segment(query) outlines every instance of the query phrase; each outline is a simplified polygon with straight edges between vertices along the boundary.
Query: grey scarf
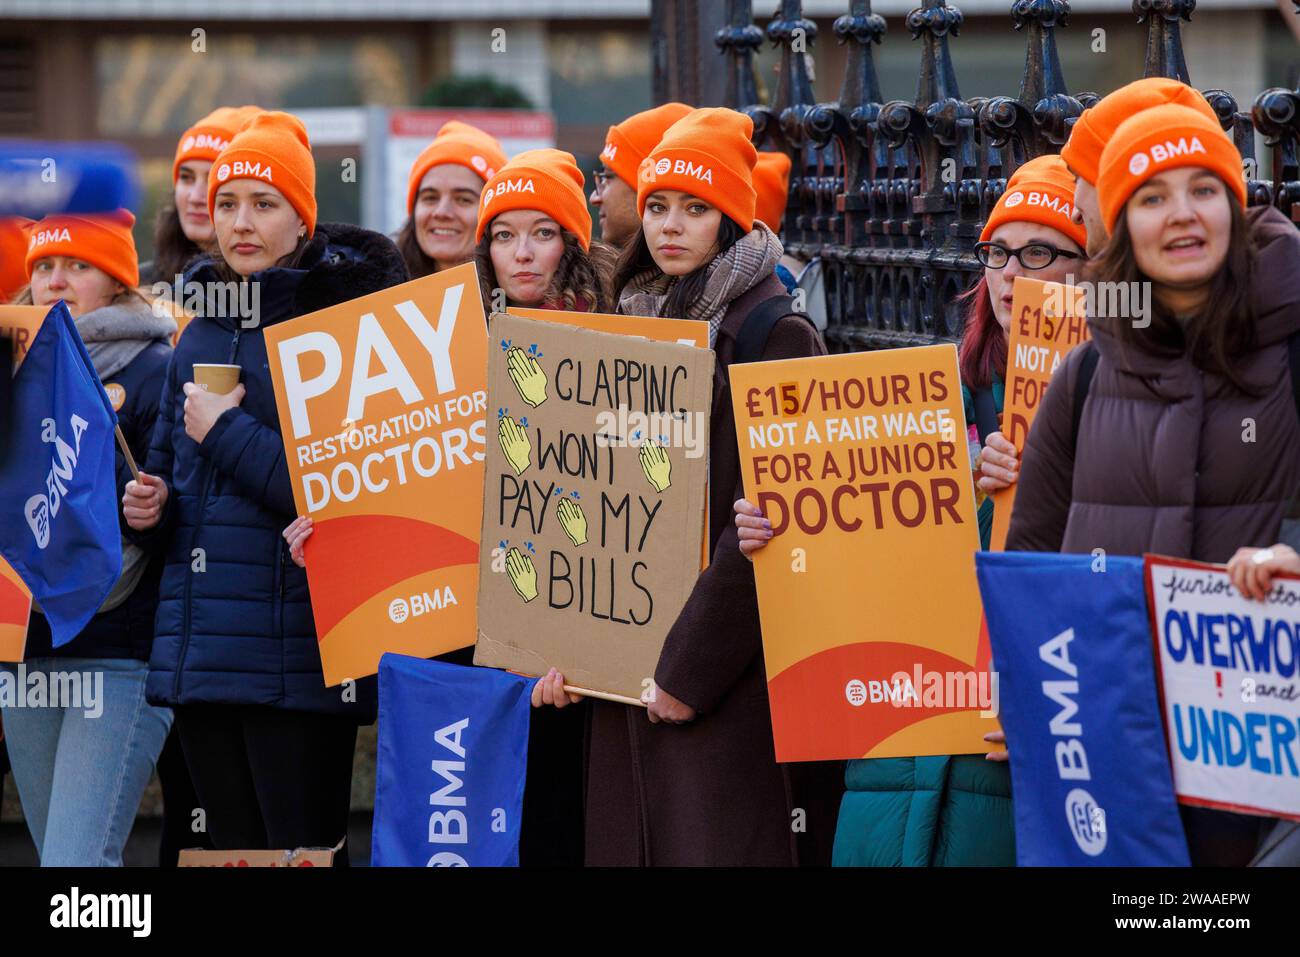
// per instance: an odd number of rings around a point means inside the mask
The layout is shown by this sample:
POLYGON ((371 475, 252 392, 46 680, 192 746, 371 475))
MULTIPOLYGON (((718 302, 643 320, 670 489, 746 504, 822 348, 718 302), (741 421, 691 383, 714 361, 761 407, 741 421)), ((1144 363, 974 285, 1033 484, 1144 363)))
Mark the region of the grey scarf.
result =
MULTIPOLYGON (((155 340, 169 341, 178 327, 171 315, 156 315, 148 303, 133 298, 125 302, 113 304, 85 313, 74 321, 100 380, 106 382, 127 366, 155 340)), ((99 611, 105 612, 117 607, 131 595, 146 569, 147 557, 144 552, 122 537, 122 572, 99 611)))
MULTIPOLYGON (((754 228, 724 253, 716 257, 706 268, 706 284, 702 296, 687 307, 687 318, 709 321, 709 346, 714 347, 718 328, 731 302, 774 273, 775 268, 783 252, 783 247, 778 237, 763 223, 755 221, 754 228)), ((638 274, 630 280, 620 296, 619 311, 627 315, 658 316, 678 277, 668 277, 656 268, 638 274)))
POLYGON ((75 320, 75 324, 100 379, 104 381, 121 371, 155 340, 169 341, 178 328, 170 313, 159 315, 145 301, 132 298, 125 302, 112 304, 83 314, 75 320))

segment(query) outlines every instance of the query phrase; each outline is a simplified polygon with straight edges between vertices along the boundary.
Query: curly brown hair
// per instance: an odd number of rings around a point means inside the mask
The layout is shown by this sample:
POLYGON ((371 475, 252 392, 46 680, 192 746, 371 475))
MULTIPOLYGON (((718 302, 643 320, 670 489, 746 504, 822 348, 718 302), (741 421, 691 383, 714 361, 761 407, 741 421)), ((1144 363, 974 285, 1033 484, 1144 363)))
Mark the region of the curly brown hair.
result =
MULTIPOLYGON (((611 248, 595 241, 585 251, 575 234, 561 228, 564 249, 543 299, 543 307, 573 311, 608 312, 614 303, 609 286, 616 254, 611 248)), ((492 312, 493 292, 500 287, 490 256, 491 232, 488 228, 475 248, 475 262, 478 269, 484 305, 492 312)))

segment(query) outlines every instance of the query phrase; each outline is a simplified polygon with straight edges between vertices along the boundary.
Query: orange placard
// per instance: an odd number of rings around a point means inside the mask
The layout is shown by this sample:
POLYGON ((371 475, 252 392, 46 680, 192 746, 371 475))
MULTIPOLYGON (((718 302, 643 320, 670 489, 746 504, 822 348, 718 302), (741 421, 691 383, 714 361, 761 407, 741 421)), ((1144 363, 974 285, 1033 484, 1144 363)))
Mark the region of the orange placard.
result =
POLYGON ((0 305, 0 335, 13 339, 14 347, 14 358, 13 369, 15 373, 24 358, 45 316, 49 312, 49 307, 29 305, 0 305))
MULTIPOLYGON (((1070 350, 1089 338, 1082 288, 1018 277, 1013 286, 1012 318, 1009 337, 1003 418, 1003 433, 1016 447, 1018 454, 1023 454, 1026 439, 1053 373, 1070 350)), ((993 515, 989 550, 1004 550, 1017 488, 1013 485, 993 494, 993 515)))
POLYGON ((615 334, 640 336, 655 341, 674 342, 708 348, 708 324, 702 321, 654 317, 629 316, 613 314, 572 312, 553 310, 508 307, 506 313, 534 320, 559 323, 615 334))
POLYGON ((982 736, 998 726, 985 712, 996 708, 996 687, 989 676, 987 642, 980 639, 981 609, 973 558, 979 543, 955 345, 942 345, 731 366, 729 370, 746 497, 761 506, 776 535, 754 558, 777 761, 791 761, 987 752, 982 736))
POLYGON ((266 329, 267 350, 298 513, 314 517, 315 530, 306 547, 308 577, 326 685, 374 674, 384 651, 426 658, 475 643, 478 546, 483 496, 487 338, 476 270, 468 263, 266 329))

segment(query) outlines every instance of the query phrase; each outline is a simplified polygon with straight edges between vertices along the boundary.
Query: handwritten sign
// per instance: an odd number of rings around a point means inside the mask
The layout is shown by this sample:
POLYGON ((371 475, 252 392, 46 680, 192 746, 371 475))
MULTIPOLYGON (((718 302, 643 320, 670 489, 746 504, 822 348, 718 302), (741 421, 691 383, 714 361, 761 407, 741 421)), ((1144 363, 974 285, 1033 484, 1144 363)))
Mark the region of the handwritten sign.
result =
POLYGON ((385 650, 425 658, 474 643, 485 432, 486 333, 475 268, 467 264, 267 328, 265 338, 297 511, 314 518, 314 532, 306 547, 307 571, 326 685, 374 674, 385 650))
POLYGON ((636 704, 648 696, 663 641, 693 588, 701 546, 714 354, 706 349, 587 330, 581 327, 496 313, 491 317, 487 399, 494 440, 488 442, 481 537, 478 636, 474 662, 537 676, 556 666, 570 685, 636 704))
POLYGON ((1175 790, 1180 803, 1300 820, 1300 577, 1278 576, 1264 602, 1246 599, 1232 585, 1224 567, 1147 555, 1144 561, 1160 688, 1175 790))
POLYGON ((777 761, 970 753, 989 750, 981 736, 998 725, 980 712, 995 709, 996 689, 987 670, 987 644, 980 639, 980 603, 972 556, 979 546, 971 473, 957 437, 966 433, 954 346, 947 345, 737 365, 729 369, 746 497, 761 507, 776 534, 754 560, 777 761))
MULTIPOLYGON (((1023 454, 1026 440, 1051 378, 1064 357, 1072 348, 1089 338, 1081 290, 1076 287, 1017 277, 1014 284, 1003 419, 1004 436, 1023 454)), ((1004 550, 1017 488, 1014 484, 994 494, 993 517, 990 544, 991 550, 1004 550)))

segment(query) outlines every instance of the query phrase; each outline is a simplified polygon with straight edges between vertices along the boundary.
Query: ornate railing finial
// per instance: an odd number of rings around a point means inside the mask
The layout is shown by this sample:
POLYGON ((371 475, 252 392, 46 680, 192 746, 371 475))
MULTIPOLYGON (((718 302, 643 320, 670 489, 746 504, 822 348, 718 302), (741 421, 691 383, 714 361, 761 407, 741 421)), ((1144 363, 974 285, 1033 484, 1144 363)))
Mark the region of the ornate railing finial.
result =
POLYGON ((754 53, 762 45, 762 31, 752 23, 752 0, 728 0, 728 26, 718 31, 715 37, 715 43, 729 60, 726 90, 726 102, 734 109, 740 110, 758 103, 758 95, 753 62, 754 53))
POLYGON ((1190 22, 1197 0, 1133 0, 1132 9, 1139 22, 1145 21, 1149 25, 1144 77, 1162 76, 1191 84, 1183 52, 1180 31, 1180 19, 1190 22))

